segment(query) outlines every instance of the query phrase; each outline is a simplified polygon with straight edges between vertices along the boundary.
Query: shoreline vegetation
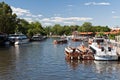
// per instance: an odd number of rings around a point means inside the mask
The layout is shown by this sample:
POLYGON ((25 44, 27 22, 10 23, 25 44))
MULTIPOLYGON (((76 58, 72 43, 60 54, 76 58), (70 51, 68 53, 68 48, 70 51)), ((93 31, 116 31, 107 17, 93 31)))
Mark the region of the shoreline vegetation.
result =
MULTIPOLYGON (((89 22, 85 22, 81 25, 61 25, 56 23, 55 25, 49 26, 42 26, 42 24, 41 23, 37 21, 29 23, 29 22, 24 19, 17 18, 19 17, 14 13, 13 12, 10 6, 4 2, 0 2, 0 32, 5 33, 9 35, 10 34, 19 33, 19 32, 24 34, 28 36, 30 39, 33 35, 37 34, 41 34, 39 35, 45 36, 50 35, 47 37, 61 37, 63 35, 73 35, 71 34, 75 31, 82 32, 91 32, 95 33, 96 32, 100 32, 99 36, 100 35, 104 35, 104 32, 109 32, 112 30, 107 26, 99 26, 101 25, 95 26, 91 24, 93 23, 89 22), (53 36, 50 36, 51 35, 53 36)), ((119 35, 117 34, 109 34, 109 35, 113 40, 115 36, 115 35, 119 35)))

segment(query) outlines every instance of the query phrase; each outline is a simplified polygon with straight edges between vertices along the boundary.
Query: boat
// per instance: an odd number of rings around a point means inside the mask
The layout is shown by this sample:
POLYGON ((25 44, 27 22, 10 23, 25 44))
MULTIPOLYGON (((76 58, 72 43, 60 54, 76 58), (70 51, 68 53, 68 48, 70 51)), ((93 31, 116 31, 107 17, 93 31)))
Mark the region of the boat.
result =
POLYGON ((68 40, 66 39, 61 39, 57 40, 54 40, 53 43, 56 44, 63 44, 68 42, 68 40))
POLYGON ((65 51, 66 59, 70 59, 71 60, 76 59, 80 60, 78 59, 85 60, 94 60, 94 57, 92 51, 88 48, 83 45, 76 47, 69 47, 69 46, 65 48, 65 51))
POLYGON ((8 37, 7 39, 7 34, 3 33, 0 33, 0 46, 4 46, 8 44, 9 44, 8 37))
POLYGON ((118 56, 116 50, 117 49, 110 44, 108 44, 108 41, 104 38, 98 37, 100 38, 93 38, 93 40, 91 44, 89 46, 92 51, 93 51, 95 60, 108 60, 106 61, 113 60, 118 60, 118 56))
POLYGON ((47 38, 46 36, 43 36, 39 34, 35 34, 30 40, 31 41, 41 41, 47 38))
POLYGON ((73 42, 82 41, 82 39, 78 36, 72 36, 71 39, 73 42))
POLYGON ((9 36, 9 40, 11 44, 19 45, 20 44, 28 43, 29 42, 29 38, 27 38, 27 36, 21 33, 17 33, 19 34, 16 33, 14 34, 10 34, 9 36))

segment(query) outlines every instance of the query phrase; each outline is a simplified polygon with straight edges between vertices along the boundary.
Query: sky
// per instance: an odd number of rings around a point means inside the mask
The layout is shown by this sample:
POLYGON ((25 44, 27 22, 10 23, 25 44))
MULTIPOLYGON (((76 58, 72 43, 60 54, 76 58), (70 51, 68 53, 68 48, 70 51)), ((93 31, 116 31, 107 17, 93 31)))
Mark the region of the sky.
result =
POLYGON ((85 22, 90 22, 95 26, 99 26, 97 25, 104 26, 115 27, 120 26, 120 4, 119 6, 120 0, 0 0, 0 2, 4 2, 3 1, 8 4, 12 9, 14 11, 12 12, 17 14, 18 18, 24 19, 30 22, 37 21, 39 21, 43 26, 56 25, 54 24, 69 25, 81 25, 85 22))

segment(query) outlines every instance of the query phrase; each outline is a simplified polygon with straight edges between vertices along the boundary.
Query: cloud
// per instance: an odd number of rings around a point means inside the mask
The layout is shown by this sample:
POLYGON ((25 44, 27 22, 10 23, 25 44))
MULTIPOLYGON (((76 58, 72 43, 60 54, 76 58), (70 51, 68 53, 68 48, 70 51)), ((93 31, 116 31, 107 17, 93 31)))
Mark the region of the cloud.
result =
POLYGON ((69 7, 73 7, 73 5, 66 5, 69 7))
POLYGON ((41 17, 44 16, 40 14, 36 15, 33 15, 29 10, 20 8, 16 8, 12 6, 11 7, 13 11, 13 13, 16 13, 18 17, 22 16, 29 17, 38 18, 36 17, 41 17))
POLYGON ((75 22, 63 22, 64 24, 71 25, 75 25, 77 23, 75 22))
POLYGON ((45 23, 57 24, 61 24, 64 25, 62 24, 67 25, 73 25, 79 23, 81 21, 88 21, 93 20, 93 18, 87 17, 66 17, 68 18, 60 17, 52 17, 48 18, 44 18, 40 20, 40 22, 45 23))
POLYGON ((59 22, 70 21, 85 21, 92 20, 94 18, 86 17, 70 17, 66 18, 60 17, 53 17, 49 18, 45 18, 40 21, 44 21, 55 22, 59 22))
MULTIPOLYGON (((66 25, 73 25, 81 23, 79 22, 82 21, 89 21, 93 20, 93 18, 87 17, 57 17, 62 15, 60 14, 52 14, 55 16, 51 17, 48 18, 47 16, 46 18, 42 15, 40 14, 36 15, 31 13, 30 10, 20 8, 16 8, 12 6, 11 9, 12 7, 13 13, 16 13, 18 17, 26 20, 29 22, 40 21, 38 22, 43 23, 41 24, 45 26, 46 24, 46 26, 51 25, 57 24, 66 25)), ((68 5, 71 6, 73 5, 68 5)))
POLYGON ((114 19, 120 19, 120 16, 113 16, 114 19))
POLYGON ((15 13, 19 16, 25 15, 26 14, 30 14, 30 11, 25 9, 20 8, 16 8, 12 6, 11 7, 13 11, 13 13, 15 13))
POLYGON ((89 6, 90 5, 103 6, 107 6, 112 5, 108 2, 102 2, 98 3, 94 2, 90 2, 83 4, 89 6))
POLYGON ((52 23, 43 23, 44 26, 48 26, 52 25, 52 23))
POLYGON ((31 18, 25 17, 26 18, 22 18, 28 21, 28 22, 32 22, 35 21, 31 18))
POLYGON ((61 14, 54 14, 54 16, 61 16, 61 14))
POLYGON ((112 13, 117 13, 114 11, 112 11, 112 13))

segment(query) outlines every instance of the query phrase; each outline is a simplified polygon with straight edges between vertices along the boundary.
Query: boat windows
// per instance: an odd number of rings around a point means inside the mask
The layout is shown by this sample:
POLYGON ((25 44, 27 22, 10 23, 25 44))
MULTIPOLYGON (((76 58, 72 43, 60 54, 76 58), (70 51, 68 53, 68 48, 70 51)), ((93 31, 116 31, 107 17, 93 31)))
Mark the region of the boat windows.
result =
POLYGON ((101 47, 101 51, 104 51, 104 47, 101 47))
POLYGON ((108 47, 108 51, 111 51, 111 47, 108 47))
POLYGON ((95 42, 99 44, 99 43, 103 43, 104 41, 104 39, 96 38, 98 39, 94 39, 93 42, 95 42))
POLYGON ((96 50, 90 46, 90 48, 94 54, 96 54, 96 50))

